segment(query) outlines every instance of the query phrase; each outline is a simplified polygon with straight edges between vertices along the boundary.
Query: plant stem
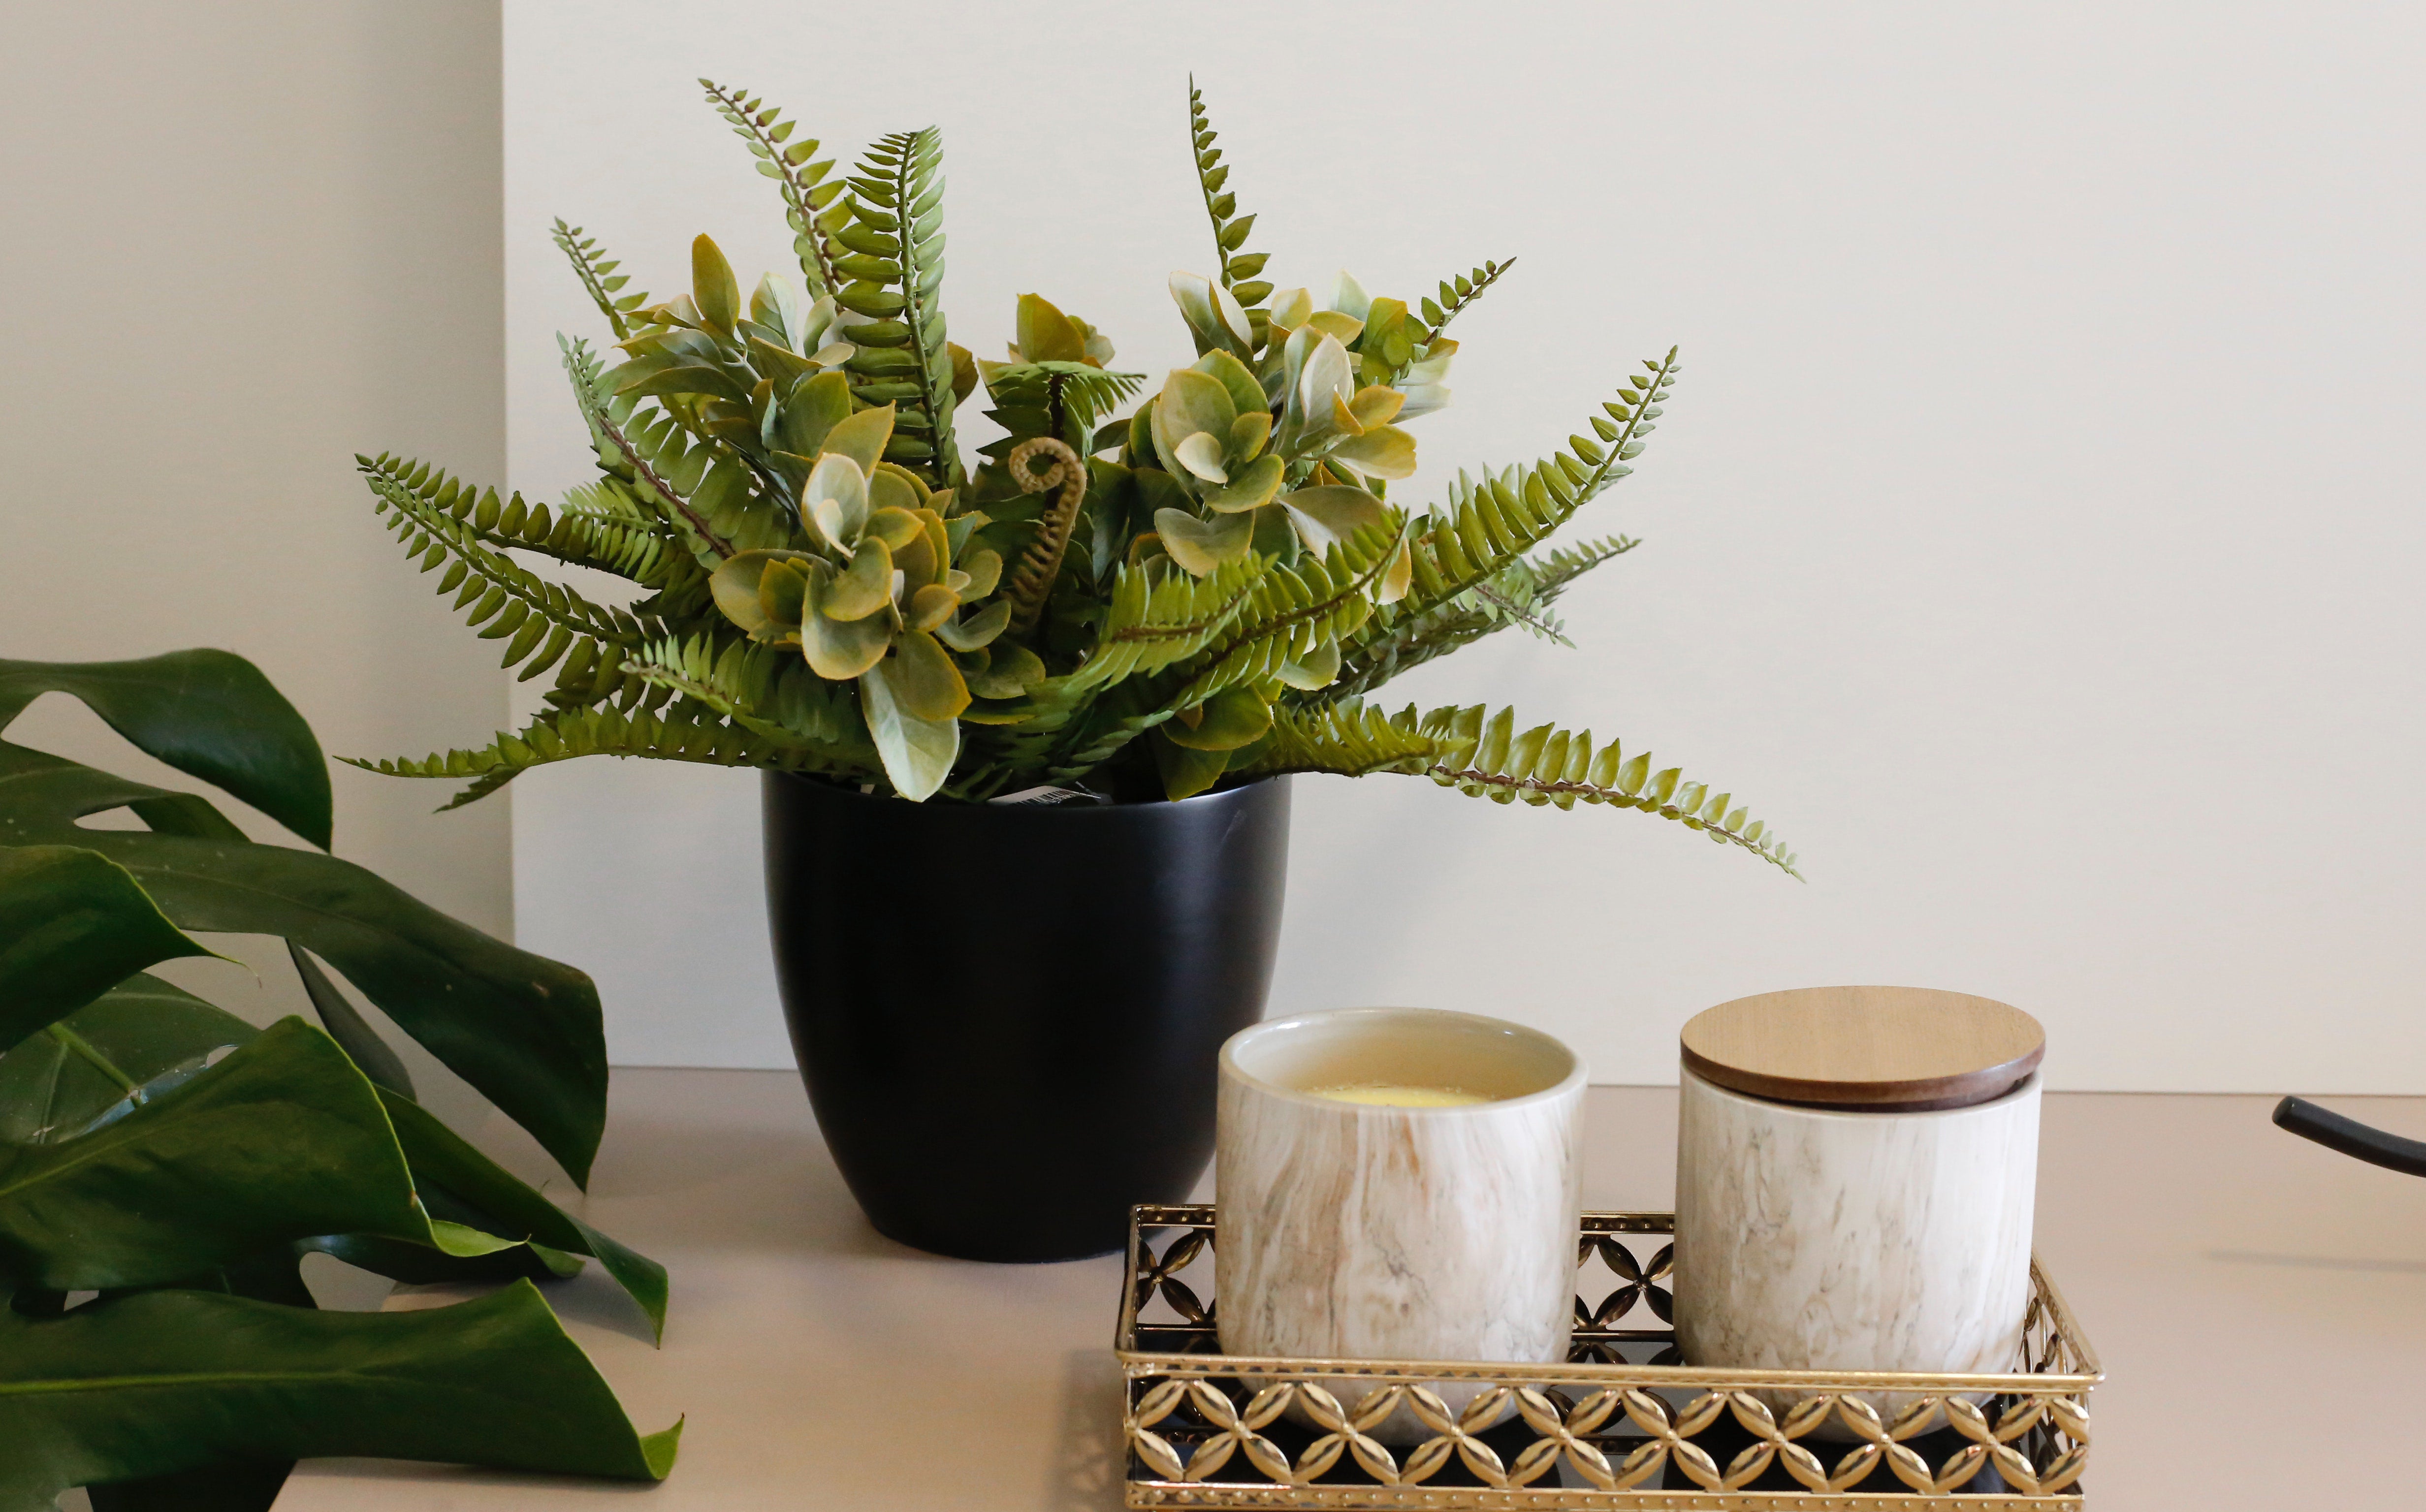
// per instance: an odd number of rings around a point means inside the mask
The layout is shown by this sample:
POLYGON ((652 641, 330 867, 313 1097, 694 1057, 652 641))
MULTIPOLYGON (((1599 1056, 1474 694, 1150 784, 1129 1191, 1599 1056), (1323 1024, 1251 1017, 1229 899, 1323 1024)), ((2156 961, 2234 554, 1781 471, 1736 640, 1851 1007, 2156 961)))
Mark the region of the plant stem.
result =
POLYGON ((58 1043, 81 1057, 139 1104, 146 1101, 140 1086, 89 1042, 63 1024, 53 1023, 46 1032, 58 1043))
POLYGON ((735 554, 735 547, 715 535, 706 523, 642 457, 622 429, 606 417, 602 408, 599 413, 599 425, 643 483, 681 514, 702 539, 720 558, 731 558, 735 554))

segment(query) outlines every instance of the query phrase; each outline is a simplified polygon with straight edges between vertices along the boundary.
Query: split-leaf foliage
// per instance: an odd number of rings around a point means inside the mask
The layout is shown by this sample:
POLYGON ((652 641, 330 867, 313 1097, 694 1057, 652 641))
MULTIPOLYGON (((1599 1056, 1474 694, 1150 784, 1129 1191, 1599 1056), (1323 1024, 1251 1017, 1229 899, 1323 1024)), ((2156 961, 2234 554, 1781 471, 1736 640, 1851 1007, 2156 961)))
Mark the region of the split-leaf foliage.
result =
POLYGON ((305 721, 250 663, 219 651, 187 651, 137 661, 73 664, 0 661, 0 734, 42 693, 78 698, 140 750, 273 818, 315 848, 254 843, 204 794, 155 787, 0 739, 0 1512, 46 1512, 64 1489, 89 1486, 97 1512, 267 1508, 298 1457, 360 1454, 653 1480, 671 1467, 679 1427, 639 1434, 530 1281, 572 1275, 592 1255, 660 1329, 668 1293, 664 1269, 590 1228, 482 1154, 418 1103, 405 1064, 322 967, 323 960, 585 1181, 603 1128, 606 1086, 600 1005, 586 975, 490 939, 329 853, 332 809, 326 761, 305 721), (264 1031, 147 972, 160 961, 212 954, 193 931, 281 935, 321 1023, 290 1017, 264 1031), (476 1302, 390 1315, 317 1311, 299 1266, 315 1250, 403 1281, 511 1281, 476 1302), (87 828, 107 814, 130 814, 142 828, 87 828))
POLYGON ((1681 373, 1673 349, 1625 377, 1548 457, 1467 475, 1416 505, 1414 421, 1449 402, 1450 326, 1507 275, 1513 261, 1488 261, 1410 303, 1338 276, 1324 298, 1271 282, 1200 91, 1189 88, 1189 148, 1213 244, 1213 275, 1169 278, 1196 360, 1156 383, 1118 370, 1108 335, 1038 294, 1020 298, 1003 359, 979 358, 946 338, 940 137, 932 128, 882 137, 848 171, 757 94, 704 79, 706 98, 778 189, 800 265, 745 288, 714 241, 693 242, 689 293, 655 301, 634 292, 595 237, 558 221, 556 237, 607 327, 613 356, 565 339, 565 368, 601 471, 554 507, 472 486, 427 463, 385 454, 359 458, 380 514, 422 570, 526 680, 553 673, 539 717, 478 748, 363 764, 396 775, 464 780, 457 803, 486 796, 531 766, 598 753, 778 768, 924 800, 978 801, 1043 781, 1121 800, 1175 798, 1279 772, 1413 775, 1494 801, 1629 808, 1674 820, 1800 875, 1777 836, 1643 751, 1546 724, 1516 735, 1507 709, 1372 714, 1362 703, 1399 673, 1510 626, 1566 645, 1554 605, 1577 578, 1634 545, 1625 537, 1561 549, 1549 541, 1584 507, 1632 471, 1681 373), (628 608, 602 606, 522 564, 526 555, 605 571, 640 589, 628 608), (955 413, 980 387, 1000 438, 962 453, 955 413))

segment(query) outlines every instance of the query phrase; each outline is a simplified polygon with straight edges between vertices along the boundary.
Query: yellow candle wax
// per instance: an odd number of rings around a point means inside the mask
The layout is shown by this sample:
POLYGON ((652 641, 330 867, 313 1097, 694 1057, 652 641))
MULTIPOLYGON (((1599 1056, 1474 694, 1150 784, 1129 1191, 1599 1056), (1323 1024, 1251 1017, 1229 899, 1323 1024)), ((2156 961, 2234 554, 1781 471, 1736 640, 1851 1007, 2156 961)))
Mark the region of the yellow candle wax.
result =
POLYGON ((1471 1105, 1495 1101, 1489 1096, 1458 1088, 1375 1083, 1361 1083, 1312 1088, 1310 1094, 1334 1101, 1359 1104, 1401 1107, 1444 1107, 1471 1105))

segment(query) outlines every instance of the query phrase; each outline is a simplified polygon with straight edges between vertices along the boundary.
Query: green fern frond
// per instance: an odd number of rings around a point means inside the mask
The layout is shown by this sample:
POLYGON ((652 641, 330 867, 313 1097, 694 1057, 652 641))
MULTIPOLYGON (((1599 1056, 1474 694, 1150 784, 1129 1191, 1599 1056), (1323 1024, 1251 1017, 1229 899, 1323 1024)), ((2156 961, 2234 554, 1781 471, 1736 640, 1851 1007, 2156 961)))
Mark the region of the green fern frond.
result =
POLYGON ((540 547, 559 559, 607 571, 644 586, 661 587, 667 565, 682 559, 669 552, 670 541, 629 487, 618 478, 603 477, 569 490, 559 505, 558 528, 578 544, 576 552, 558 551, 553 544, 540 547))
POLYGON ((958 487, 961 464, 953 431, 954 369, 938 297, 943 275, 941 135, 932 128, 889 135, 869 150, 847 183, 849 190, 817 222, 847 254, 835 259, 837 276, 850 279, 834 295, 839 306, 869 319, 839 332, 859 348, 847 364, 856 395, 866 404, 899 406, 885 458, 919 474, 935 489, 958 487))
POLYGON ((834 254, 817 226, 817 217, 842 193, 842 184, 825 182, 834 160, 813 161, 821 145, 815 138, 789 142, 796 124, 758 99, 704 77, 699 80, 709 102, 758 160, 757 171, 777 181, 786 207, 786 218, 795 234, 794 247, 812 300, 839 289, 843 281, 834 265, 834 254))
POLYGON ((559 584, 542 578, 484 542, 483 537, 515 539, 535 522, 544 524, 543 505, 535 515, 518 496, 501 505, 493 491, 478 491, 429 466, 384 456, 356 459, 377 501, 373 508, 426 571, 446 565, 437 592, 455 595, 454 605, 484 638, 508 640, 501 667, 522 667, 521 680, 537 676, 581 642, 635 649, 659 631, 627 611, 594 604, 559 584))
MULTIPOLYGON (((671 539, 657 512, 643 507, 628 486, 612 476, 573 490, 552 516, 547 505, 526 505, 519 494, 501 506, 492 506, 460 485, 443 506, 471 539, 494 550, 532 550, 568 564, 601 571, 661 591, 676 585, 685 576, 680 556, 666 550, 671 539)), ((585 342, 559 340, 567 370, 579 392, 593 392, 598 382, 599 364, 585 342)), ((433 474, 416 491, 426 502, 436 504, 446 479, 444 474, 433 474)), ((611 450, 611 442, 593 427, 593 444, 611 450)), ((375 460, 358 456, 356 460, 367 473, 375 460)))
MULTIPOLYGON (((615 442, 602 424, 607 413, 612 398, 605 380, 606 366, 585 339, 557 334, 561 367, 572 388, 598 465, 610 475, 628 477, 632 471, 615 442)), ((655 510, 650 510, 650 518, 655 519, 655 510)))
POLYGON ((1016 437, 1024 430, 1030 434, 1077 437, 1075 447, 1087 456, 1098 425, 1143 388, 1146 375, 1108 371, 1080 362, 1052 361, 989 365, 983 368, 987 396, 995 409, 989 414, 1016 437), (1013 428, 1024 418, 1031 424, 1013 428))
POLYGON ((1188 708, 1231 686, 1277 678, 1285 664, 1304 660, 1329 642, 1345 641, 1364 624, 1373 610, 1372 590, 1398 555, 1407 535, 1404 518, 1391 511, 1379 523, 1363 527, 1318 556, 1307 552, 1291 567, 1274 565, 1253 579, 1246 604, 1234 622, 1181 670, 1189 681, 1167 703, 1173 709, 1188 708))
POLYGON ((1552 602, 1574 581, 1603 563, 1629 552, 1641 544, 1639 539, 1617 535, 1553 550, 1541 557, 1529 559, 1526 565, 1545 603, 1552 602))
POLYGON ((597 362, 582 341, 558 339, 578 406, 604 469, 631 487, 632 492, 679 539, 702 568, 709 571, 740 548, 718 531, 699 504, 713 508, 737 492, 748 499, 746 469, 712 444, 695 442, 675 418, 658 407, 608 395, 597 362), (701 501, 693 498, 714 478, 718 494, 701 501))
POLYGON ((605 259, 599 242, 587 236, 583 227, 569 226, 560 217, 555 219, 551 238, 566 255, 589 296, 607 321, 618 340, 627 339, 632 332, 628 314, 648 303, 645 292, 620 293, 630 281, 629 276, 617 273, 620 262, 605 259))
POLYGON ((1479 606, 1494 612, 1503 625, 1520 626, 1535 638, 1549 641, 1567 649, 1574 649, 1574 643, 1565 633, 1563 621, 1559 619, 1521 562, 1497 578, 1478 586, 1464 597, 1479 606))
MULTIPOLYGON (((1418 732, 1441 741, 1444 748, 1422 771, 1442 784, 1501 803, 1519 801, 1570 808, 1577 802, 1636 809, 1706 833, 1713 842, 1741 846, 1800 879, 1799 860, 1761 821, 1750 820, 1729 793, 1713 793, 1707 783, 1684 780, 1678 767, 1654 771, 1649 751, 1625 757, 1617 740, 1596 748, 1589 731, 1570 732, 1548 724, 1515 732, 1512 709, 1505 707, 1489 716, 1480 704, 1433 710, 1412 723, 1418 732)), ((1412 718, 1412 709, 1399 717, 1402 724, 1412 718)))
POLYGON ((1137 675, 1153 673, 1200 654, 1223 635, 1249 607, 1267 573, 1269 558, 1252 553, 1243 560, 1223 564, 1204 579, 1196 578, 1166 563, 1119 570, 1113 578, 1096 647, 1086 662, 1070 674, 1039 686, 1043 691, 1100 689, 1137 675))
POLYGON ((1073 726, 1083 733, 1079 740, 1063 742, 1069 752, 1053 760, 1045 768, 1049 780, 1064 783, 1079 782, 1147 731, 1171 719, 1172 710, 1140 711, 1105 706, 1118 700, 1106 700, 1088 711, 1088 717, 1073 726))
POLYGON ((1237 621, 1268 570, 1269 558, 1253 554, 1200 580, 1166 563, 1119 569, 1113 577, 1096 646, 1077 669, 1039 683, 1004 714, 1016 714, 1017 723, 978 725, 971 728, 967 771, 953 795, 983 800, 1015 773, 1042 771, 1052 781, 1081 778, 1137 736, 1172 716, 1178 706, 1151 684, 1138 683, 1136 695, 1119 685, 1153 675, 1201 654, 1237 621))
POLYGON ((630 709, 648 690, 624 673, 623 646, 603 646, 593 639, 576 639, 558 668, 555 684, 542 696, 551 708, 559 711, 610 703, 630 709))
POLYGON ((1402 613, 1403 604, 1379 606, 1366 633, 1344 652, 1338 680, 1317 696, 1328 701, 1368 696, 1399 674, 1516 624, 1539 636, 1570 645, 1551 607, 1567 585, 1597 565, 1633 549, 1640 542, 1619 535, 1519 560, 1495 577, 1441 603, 1412 613, 1402 613))
POLYGON ((1446 505, 1418 525, 1411 590, 1400 605, 1403 615, 1421 614, 1495 577, 1569 521, 1579 507, 1632 470, 1626 463, 1640 453, 1679 370, 1674 348, 1664 359, 1645 362, 1649 377, 1640 376, 1591 423, 1598 439, 1578 434, 1569 438, 1569 447, 1547 459, 1475 480, 1461 473, 1446 505))
MULTIPOLYGON (((576 488, 553 513, 546 504, 528 505, 518 492, 500 504, 493 491, 483 492, 434 471, 414 492, 424 503, 453 517, 461 539, 496 550, 527 550, 571 565, 616 574, 647 587, 662 587, 667 579, 665 541, 652 519, 628 501, 609 507, 606 496, 622 487, 610 479, 576 488)), ((380 459, 357 457, 358 467, 367 472, 379 467, 380 459)), ((410 471, 414 464, 391 458, 392 467, 410 471)))
POLYGON ((521 768, 500 764, 459 791, 434 812, 445 812, 467 806, 500 790, 520 774, 521 768))
POLYGON ((1166 567, 1124 571, 1116 579, 1099 647, 1075 672, 1042 683, 1029 694, 1028 717, 988 740, 1006 766, 1043 767, 1055 781, 1082 776, 1155 726, 1234 685, 1275 681, 1283 667, 1351 632, 1372 606, 1369 593, 1404 541, 1402 520, 1393 514, 1316 555, 1307 553, 1287 568, 1255 553, 1198 581, 1166 567), (1167 678, 1113 688, 1113 697, 1098 700, 1095 694, 1116 683, 1168 668, 1167 678))
POLYGON ((1511 268, 1516 259, 1512 258, 1503 262, 1489 262, 1472 270, 1471 274, 1440 282, 1437 299, 1427 298, 1419 305, 1423 319, 1435 334, 1439 332, 1511 268))
POLYGON ((1202 95, 1190 77, 1189 103, 1192 149, 1205 203, 1216 242, 1221 282, 1244 309, 1254 311, 1271 294, 1272 283, 1260 278, 1269 254, 1245 252, 1243 248, 1256 217, 1237 217, 1235 194, 1225 189, 1230 169, 1224 166, 1202 95))
POLYGON ((1626 758, 1617 741, 1596 747, 1590 731, 1567 732, 1546 723, 1518 733, 1511 707, 1488 715, 1484 705, 1443 707, 1419 716, 1413 705, 1388 717, 1352 700, 1319 711, 1277 710, 1272 734, 1236 770, 1245 775, 1319 772, 1356 776, 1378 772, 1422 775, 1473 796, 1568 809, 1578 803, 1634 809, 1700 830, 1716 843, 1740 846, 1799 879, 1799 858, 1725 793, 1712 793, 1705 782, 1686 782, 1677 767, 1654 772, 1648 751, 1626 758))
POLYGON ((834 764, 872 759, 873 751, 846 685, 825 682, 809 668, 797 647, 767 646, 720 633, 664 638, 646 647, 627 663, 627 669, 642 681, 664 684, 769 740, 827 758, 834 764))
POLYGON ((1315 709, 1276 707, 1272 731, 1246 763, 1235 764, 1231 770, 1246 777, 1318 772, 1358 777, 1383 772, 1418 773, 1435 762, 1446 748, 1443 739, 1421 732, 1412 708, 1395 718, 1354 699, 1315 709))
POLYGON ((500 732, 492 743, 477 750, 453 749, 417 760, 339 757, 348 764, 392 776, 424 779, 471 779, 473 783, 445 807, 457 807, 496 791, 523 770, 593 754, 675 760, 729 766, 761 766, 791 771, 821 771, 830 769, 805 748, 775 742, 720 719, 711 709, 685 698, 661 713, 603 707, 550 712, 516 734, 500 732))
POLYGON ((673 541, 680 542, 705 572, 735 551, 794 547, 799 535, 794 509, 741 453, 702 433, 695 414, 684 401, 667 396, 636 397, 611 394, 603 365, 582 340, 558 337, 565 368, 603 471, 625 484, 673 541))

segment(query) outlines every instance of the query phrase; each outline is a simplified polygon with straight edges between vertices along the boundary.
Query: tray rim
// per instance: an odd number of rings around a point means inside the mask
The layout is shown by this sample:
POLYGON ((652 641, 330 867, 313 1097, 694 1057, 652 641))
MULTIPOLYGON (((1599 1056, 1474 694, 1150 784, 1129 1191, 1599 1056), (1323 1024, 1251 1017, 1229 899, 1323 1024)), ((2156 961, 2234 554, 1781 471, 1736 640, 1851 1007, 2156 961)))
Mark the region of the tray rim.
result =
MULTIPOLYGON (((1448 1380, 1505 1380, 1519 1374, 1528 1382, 1620 1388, 1827 1391, 1989 1392, 2007 1395, 2086 1395, 2106 1380, 2102 1363, 2063 1296, 2034 1250, 2030 1276, 2054 1327, 2070 1345, 2085 1368, 2078 1372, 1930 1374, 1868 1371, 1775 1370, 1733 1367, 1353 1359, 1168 1352, 1138 1348, 1139 1276, 1147 1228, 1217 1227, 1215 1204, 1137 1204, 1131 1211, 1121 1306, 1112 1350, 1127 1379, 1162 1375, 1206 1377, 1245 1375, 1368 1377, 1381 1383, 1448 1380)), ((1674 1213, 1642 1211, 1583 1212, 1577 1238, 1595 1233, 1672 1233, 1674 1213)))

